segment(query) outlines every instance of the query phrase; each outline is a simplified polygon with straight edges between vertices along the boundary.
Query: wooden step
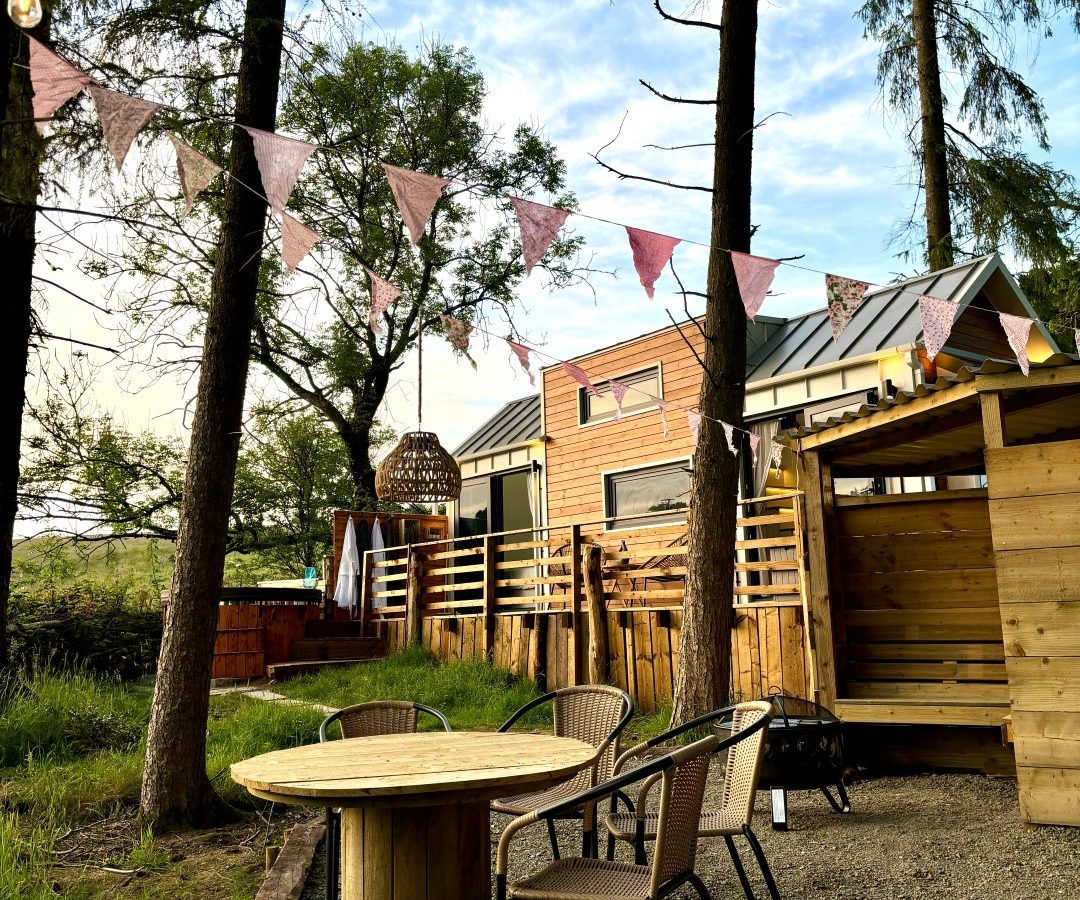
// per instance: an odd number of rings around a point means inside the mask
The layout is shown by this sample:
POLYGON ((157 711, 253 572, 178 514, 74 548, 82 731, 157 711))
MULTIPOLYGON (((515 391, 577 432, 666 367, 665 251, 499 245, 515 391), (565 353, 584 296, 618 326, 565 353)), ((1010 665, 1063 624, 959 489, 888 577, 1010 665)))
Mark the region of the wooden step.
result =
POLYGON ((364 659, 385 656, 387 652, 387 642, 383 638, 365 637, 324 637, 302 639, 293 642, 290 654, 290 661, 311 661, 345 659, 364 659))
POLYGON ((842 698, 835 701, 833 712, 845 722, 875 724, 962 725, 979 725, 1000 727, 1003 719, 1011 710, 1008 702, 981 702, 957 700, 939 700, 842 698))
POLYGON ((355 638, 362 637, 362 623, 357 620, 348 620, 342 621, 318 619, 312 619, 304 623, 304 637, 313 639, 322 638, 351 637, 355 638))
POLYGON ((283 662, 266 665, 266 675, 272 681, 283 681, 299 675, 319 672, 327 668, 351 666, 371 662, 371 659, 330 659, 328 660, 308 660, 283 662))

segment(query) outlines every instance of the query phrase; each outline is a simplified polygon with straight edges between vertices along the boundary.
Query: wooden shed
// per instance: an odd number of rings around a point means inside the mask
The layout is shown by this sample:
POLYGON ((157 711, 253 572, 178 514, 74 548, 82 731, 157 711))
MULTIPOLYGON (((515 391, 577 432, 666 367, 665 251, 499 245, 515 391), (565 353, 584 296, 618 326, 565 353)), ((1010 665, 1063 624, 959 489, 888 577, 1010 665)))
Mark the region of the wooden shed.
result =
POLYGON ((1032 823, 1080 825, 1080 367, 1072 357, 1055 355, 1022 374, 1014 364, 991 361, 830 421, 790 433, 798 457, 799 485, 806 493, 810 589, 808 601, 816 681, 821 701, 872 734, 883 753, 899 752, 945 764, 970 765, 1000 758, 1000 732, 1010 727, 1023 820, 1032 823), (940 490, 884 496, 843 496, 834 488, 838 478, 934 477, 940 490), (950 478, 979 476, 985 487, 950 490, 950 478))

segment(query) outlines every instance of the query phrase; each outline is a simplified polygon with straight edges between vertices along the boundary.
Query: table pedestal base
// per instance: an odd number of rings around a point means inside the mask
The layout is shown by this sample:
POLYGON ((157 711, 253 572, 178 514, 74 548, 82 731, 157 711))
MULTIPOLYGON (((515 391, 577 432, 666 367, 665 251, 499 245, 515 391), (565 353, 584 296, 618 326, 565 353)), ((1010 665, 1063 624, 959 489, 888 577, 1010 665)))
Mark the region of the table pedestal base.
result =
POLYGON ((341 810, 341 900, 478 900, 490 897, 490 821, 487 800, 435 806, 369 808, 345 808, 341 810))

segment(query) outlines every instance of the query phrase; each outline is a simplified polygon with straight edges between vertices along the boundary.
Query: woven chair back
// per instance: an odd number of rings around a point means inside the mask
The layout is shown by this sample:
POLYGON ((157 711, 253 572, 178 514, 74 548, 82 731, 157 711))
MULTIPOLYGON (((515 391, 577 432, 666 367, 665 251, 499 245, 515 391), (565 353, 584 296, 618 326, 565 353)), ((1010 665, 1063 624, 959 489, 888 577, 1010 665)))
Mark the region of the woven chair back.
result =
POLYGON ((662 781, 656 841, 652 865, 650 897, 658 896, 661 887, 673 878, 694 870, 699 822, 704 792, 713 751, 718 743, 717 737, 709 737, 674 752, 675 767, 665 770, 662 781))
MULTIPOLYGON (((585 685, 560 689, 553 699, 554 732, 556 736, 575 738, 598 748, 615 728, 626 711, 626 701, 624 693, 616 688, 600 685, 585 685)), ((610 778, 618 752, 618 736, 608 746, 598 761, 594 770, 588 768, 577 773, 572 782, 577 790, 583 790, 595 784, 610 778)))
MULTIPOLYGON (((749 826, 752 820, 759 773, 768 731, 766 726, 728 749, 722 794, 722 812, 749 826)), ((739 704, 735 707, 731 730, 732 736, 755 723, 773 711, 769 701, 751 701, 739 704)))
POLYGON ((373 701, 348 707, 342 711, 338 720, 344 738, 364 737, 380 735, 414 733, 417 729, 417 711, 414 704, 408 701, 373 701))

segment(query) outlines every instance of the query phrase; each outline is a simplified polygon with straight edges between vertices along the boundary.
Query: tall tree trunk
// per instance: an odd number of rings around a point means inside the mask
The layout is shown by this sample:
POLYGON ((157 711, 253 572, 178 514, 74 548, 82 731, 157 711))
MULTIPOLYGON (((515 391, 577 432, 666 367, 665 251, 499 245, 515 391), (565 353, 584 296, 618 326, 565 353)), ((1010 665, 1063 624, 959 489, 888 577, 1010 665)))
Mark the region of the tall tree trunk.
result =
MULTIPOLYGON (((20 462, 21 432, 30 337, 32 325, 32 278, 35 249, 35 206, 39 190, 42 141, 31 120, 33 116, 27 40, 7 15, 0 14, 0 45, 3 54, 0 66, 0 192, 5 201, 0 206, 0 259, 4 259, 5 283, 0 295, 0 413, 0 673, 7 673, 9 661, 8 611, 14 527, 18 504, 17 493, 20 462)), ((41 40, 46 38, 44 26, 34 32, 41 40)))
POLYGON ((944 114, 937 41, 937 30, 934 0, 912 0, 912 22, 916 48, 917 74, 921 114, 921 148, 927 232, 928 264, 932 272, 954 265, 954 256, 949 199, 949 184, 944 114))
MULTIPOLYGON (((728 249, 749 252, 751 235, 751 179, 757 15, 757 0, 724 0, 717 91, 711 243, 707 283, 705 366, 698 406, 703 416, 741 426, 745 393, 746 318, 728 249)), ((736 519, 735 499, 739 488, 738 458, 728 450, 722 428, 716 421, 703 421, 694 461, 688 545, 688 565, 679 655, 680 663, 674 690, 673 723, 679 723, 727 704, 729 692, 736 519)))
MULTIPOLYGON (((267 205, 244 185, 260 185, 260 177, 250 138, 234 127, 218 255, 215 266, 181 512, 171 598, 166 607, 158 676, 149 725, 140 814, 146 822, 161 826, 183 823, 198 825, 213 821, 222 807, 205 769, 206 734, 213 649, 226 549, 226 533, 238 454, 267 205)), ((271 131, 275 129, 285 0, 247 0, 244 37, 236 89, 236 123, 271 131)))

